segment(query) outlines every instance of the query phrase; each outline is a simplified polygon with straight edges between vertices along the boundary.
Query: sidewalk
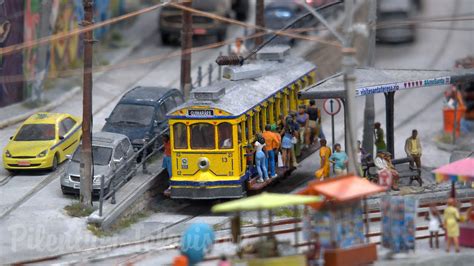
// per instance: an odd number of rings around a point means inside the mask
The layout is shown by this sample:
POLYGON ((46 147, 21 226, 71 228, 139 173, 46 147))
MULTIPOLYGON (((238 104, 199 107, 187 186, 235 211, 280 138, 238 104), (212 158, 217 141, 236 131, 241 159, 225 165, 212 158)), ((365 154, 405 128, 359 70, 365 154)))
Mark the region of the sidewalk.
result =
MULTIPOLYGON (((58 78, 54 79, 54 84, 52 88, 44 90, 43 96, 44 102, 39 106, 34 106, 26 101, 0 108, 0 129, 21 122, 36 112, 45 111, 51 111, 73 97, 81 91, 82 78, 82 74, 76 75, 65 78, 58 78)), ((123 60, 139 47, 143 41, 150 37, 156 30, 157 28, 149 25, 156 25, 156 20, 157 16, 156 12, 150 12, 137 17, 131 26, 121 26, 115 30, 120 31, 122 38, 119 44, 107 43, 95 45, 94 62, 107 62, 107 65, 113 65, 123 60)), ((94 74, 94 82, 108 72, 103 72, 94 74)))

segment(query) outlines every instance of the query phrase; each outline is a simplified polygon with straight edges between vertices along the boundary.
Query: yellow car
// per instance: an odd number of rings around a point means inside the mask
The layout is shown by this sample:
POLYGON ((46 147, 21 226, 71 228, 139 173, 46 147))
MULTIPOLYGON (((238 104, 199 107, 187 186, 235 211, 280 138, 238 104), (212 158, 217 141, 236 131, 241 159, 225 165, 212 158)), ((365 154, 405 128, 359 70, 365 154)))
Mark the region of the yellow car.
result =
POLYGON ((66 160, 66 155, 72 154, 76 149, 80 142, 82 134, 81 125, 83 121, 79 118, 68 114, 40 112, 29 117, 10 139, 3 152, 3 162, 5 169, 11 171, 27 169, 50 169, 54 171, 60 163, 66 160))

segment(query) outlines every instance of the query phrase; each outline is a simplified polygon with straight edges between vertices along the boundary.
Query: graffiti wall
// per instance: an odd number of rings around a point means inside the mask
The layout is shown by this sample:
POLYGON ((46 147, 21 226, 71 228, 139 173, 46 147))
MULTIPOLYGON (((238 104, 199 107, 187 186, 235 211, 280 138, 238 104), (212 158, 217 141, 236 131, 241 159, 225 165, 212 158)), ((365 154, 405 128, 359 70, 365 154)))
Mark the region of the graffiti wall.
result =
MULTIPOLYGON (((23 83, 22 79, 23 71, 22 69, 23 53, 16 53, 3 56, 0 54, 0 107, 23 100, 23 83)), ((12 45, 18 44, 23 42, 23 19, 24 21, 23 11, 24 5, 22 1, 12 0, 0 0, 0 48, 3 48, 12 45)))
MULTIPOLYGON (((25 58, 24 70, 27 82, 26 85, 27 96, 33 100, 40 99, 45 78, 54 78, 62 76, 65 71, 78 68, 82 65, 82 36, 78 35, 73 37, 52 42, 48 45, 41 47, 34 47, 24 52, 25 58)), ((69 32, 79 28, 84 15, 82 0, 25 0, 25 41, 30 41, 53 34, 59 34, 69 32)), ((99 22, 124 13, 125 9, 125 0, 94 0, 95 8, 95 21, 99 22)), ((105 38, 108 28, 102 28, 95 31, 95 39, 105 38)))

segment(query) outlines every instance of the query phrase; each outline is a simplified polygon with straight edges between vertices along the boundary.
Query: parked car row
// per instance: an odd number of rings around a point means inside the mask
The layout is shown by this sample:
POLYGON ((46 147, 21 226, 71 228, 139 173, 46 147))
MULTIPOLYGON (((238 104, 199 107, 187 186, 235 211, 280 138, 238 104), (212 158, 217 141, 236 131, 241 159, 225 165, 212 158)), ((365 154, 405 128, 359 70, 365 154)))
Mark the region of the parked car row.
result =
MULTIPOLYGON (((105 188, 109 187, 110 182, 132 176, 136 164, 135 160, 130 160, 146 141, 161 133, 167 128, 166 113, 183 102, 183 95, 176 89, 165 87, 143 87, 139 86, 131 89, 124 94, 107 119, 102 131, 93 133, 92 138, 92 150, 94 175, 93 180, 93 194, 99 194, 101 177, 103 174, 105 188), (122 167, 126 162, 127 166, 122 167)), ((59 164, 67 160, 66 170, 60 179, 61 190, 65 194, 79 194, 80 184, 81 140, 82 139, 81 118, 68 114, 40 112, 31 116, 21 125, 10 139, 2 153, 4 168, 13 173, 18 171, 37 170, 56 170, 59 164)))

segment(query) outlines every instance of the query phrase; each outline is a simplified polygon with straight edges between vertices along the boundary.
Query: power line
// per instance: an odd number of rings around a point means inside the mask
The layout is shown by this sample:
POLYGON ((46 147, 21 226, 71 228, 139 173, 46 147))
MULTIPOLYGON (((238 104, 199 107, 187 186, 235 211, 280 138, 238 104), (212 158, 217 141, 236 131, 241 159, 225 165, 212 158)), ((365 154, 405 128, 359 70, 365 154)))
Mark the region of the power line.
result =
POLYGON ((75 36, 76 35, 90 31, 112 24, 128 19, 135 16, 150 12, 165 6, 169 4, 169 2, 157 4, 150 7, 141 9, 137 11, 131 12, 121 16, 110 19, 88 26, 65 33, 61 33, 52 35, 38 39, 18 44, 5 47, 0 49, 0 55, 4 55, 8 54, 22 50, 26 48, 30 48, 35 46, 45 44, 50 42, 57 41, 75 36))

